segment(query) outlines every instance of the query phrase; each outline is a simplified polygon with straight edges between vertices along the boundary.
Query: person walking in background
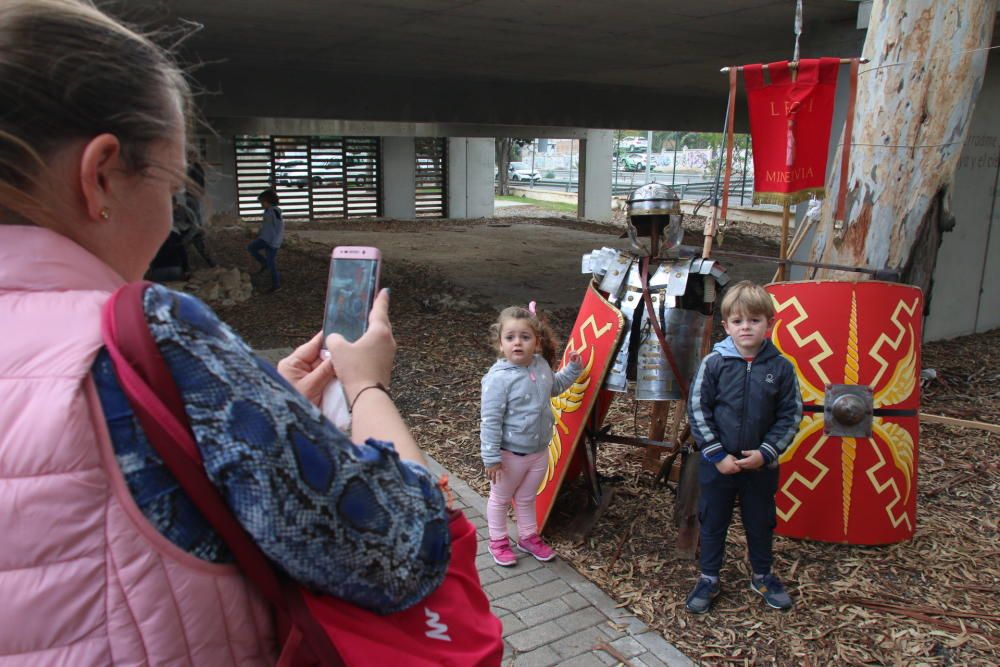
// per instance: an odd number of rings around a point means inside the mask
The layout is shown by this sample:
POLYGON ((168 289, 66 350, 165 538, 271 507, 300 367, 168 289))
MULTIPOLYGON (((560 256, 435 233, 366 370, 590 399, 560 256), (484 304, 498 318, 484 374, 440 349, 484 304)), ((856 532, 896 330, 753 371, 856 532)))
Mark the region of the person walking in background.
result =
POLYGON ((490 553, 497 564, 508 567, 516 564, 517 557, 511 548, 507 526, 507 510, 514 501, 518 533, 517 548, 544 562, 554 559, 555 553, 537 534, 535 496, 548 464, 548 449, 554 422, 549 400, 570 387, 583 370, 579 354, 570 354, 570 364, 553 374, 558 342, 551 328, 536 315, 533 301, 528 308, 512 307, 504 309, 490 329, 490 340, 499 358, 482 379, 481 426, 481 455, 491 486, 487 507, 490 553))
MULTIPOLYGON (((189 247, 194 247, 209 267, 217 266, 207 248, 202 205, 205 189, 205 172, 198 157, 194 156, 187 170, 187 178, 183 194, 175 195, 182 207, 179 213, 175 210, 174 224, 180 233, 187 257, 190 258, 189 247)), ((186 263, 185 272, 189 272, 190 268, 186 263)))
POLYGON ((701 526, 700 576, 686 599, 686 609, 692 613, 706 613, 721 590, 720 575, 727 533, 735 503, 738 497, 752 571, 750 588, 761 595, 768 606, 781 610, 791 609, 792 601, 779 579, 771 573, 773 532, 776 520, 775 496, 779 480, 778 459, 795 438, 802 415, 802 402, 794 367, 765 336, 773 323, 775 311, 770 295, 760 286, 744 280, 730 287, 721 303, 722 324, 729 337, 718 343, 702 362, 691 388, 688 410, 691 431, 701 451, 699 514, 701 526))
POLYGON ((190 273, 190 247, 194 247, 198 252, 209 268, 216 266, 216 264, 210 255, 206 243, 206 236, 202 223, 197 201, 197 199, 186 189, 184 193, 175 195, 174 226, 180 235, 185 252, 184 273, 190 273))
POLYGON ((270 188, 261 192, 257 198, 264 210, 262 224, 257 238, 252 241, 247 247, 248 252, 261 266, 258 272, 270 271, 271 285, 268 291, 273 292, 280 288, 280 277, 277 269, 276 260, 277 252, 283 242, 284 226, 281 210, 278 206, 279 198, 276 192, 270 188))
MULTIPOLYGON (((187 129, 191 126, 192 98, 186 79, 170 56, 148 39, 80 0, 3 0, 0 4, 0 319, 6 331, 0 362, 0 663, 104 667, 111 665, 273 666, 278 656, 274 620, 260 593, 240 573, 226 544, 196 508, 148 440, 116 374, 101 332, 102 310, 119 287, 140 279, 172 227, 172 196, 185 185, 187 129)), ((274 367, 256 356, 248 345, 195 297, 154 285, 144 290, 144 322, 178 388, 207 476, 241 526, 283 573, 309 588, 383 615, 413 606, 437 588, 444 579, 452 553, 446 499, 387 391, 395 353, 385 290, 376 299, 365 335, 354 343, 318 334, 274 367), (323 418, 316 404, 335 375, 353 409, 350 438, 323 418), (331 360, 319 358, 325 345, 331 360)))
POLYGON ((184 215, 183 208, 178 195, 173 195, 172 225, 169 234, 156 253, 144 277, 148 280, 159 282, 174 282, 188 280, 190 276, 190 270, 187 252, 180 229, 179 221, 184 215))

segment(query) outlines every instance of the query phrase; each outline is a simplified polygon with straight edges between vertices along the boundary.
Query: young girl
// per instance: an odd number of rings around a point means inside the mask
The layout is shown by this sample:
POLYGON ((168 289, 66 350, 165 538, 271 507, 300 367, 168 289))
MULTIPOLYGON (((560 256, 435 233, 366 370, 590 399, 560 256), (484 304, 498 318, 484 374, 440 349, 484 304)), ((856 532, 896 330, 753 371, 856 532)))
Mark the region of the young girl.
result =
POLYGON ((481 454, 491 485, 487 514, 490 538, 489 550, 497 565, 514 566, 518 560, 509 543, 506 520, 508 506, 514 500, 518 532, 517 548, 544 562, 553 559, 556 553, 537 535, 535 495, 548 464, 548 448, 554 424, 549 400, 570 387, 582 370, 580 355, 573 353, 567 366, 556 373, 551 370, 556 358, 557 340, 550 327, 536 315, 533 301, 527 309, 515 306, 504 309, 490 329, 490 338, 499 358, 482 379, 481 434, 481 454))
POLYGON ((276 264, 276 254, 283 241, 284 226, 281 209, 278 208, 279 198, 275 191, 269 188, 259 193, 258 200, 264 210, 262 224, 258 237, 247 246, 247 250, 256 261, 261 264, 261 271, 269 270, 271 278, 270 293, 280 288, 280 278, 276 264), (260 253, 262 249, 265 253, 263 257, 260 253))

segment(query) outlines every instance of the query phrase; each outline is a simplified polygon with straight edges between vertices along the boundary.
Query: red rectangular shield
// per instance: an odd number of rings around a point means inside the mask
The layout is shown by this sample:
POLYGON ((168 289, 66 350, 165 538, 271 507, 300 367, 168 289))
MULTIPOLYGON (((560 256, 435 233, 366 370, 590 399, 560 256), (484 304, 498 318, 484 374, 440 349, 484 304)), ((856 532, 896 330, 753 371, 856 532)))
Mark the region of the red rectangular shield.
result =
POLYGON ((888 544, 912 538, 916 525, 916 501, 919 424, 922 293, 917 287, 883 282, 802 281, 770 284, 766 287, 775 304, 776 316, 770 340, 795 366, 805 412, 797 437, 780 458, 780 483, 775 499, 778 520, 775 532, 785 536, 854 544, 888 544), (871 437, 840 437, 825 433, 822 407, 827 399, 826 386, 839 384, 869 386, 873 394, 873 418, 871 437))
POLYGON ((551 400, 551 408, 555 417, 555 423, 548 449, 548 470, 539 487, 536 498, 536 511, 539 533, 543 530, 578 444, 584 433, 588 417, 593 408, 606 374, 611 365, 615 349, 624 324, 621 312, 604 299, 591 282, 588 287, 563 358, 563 365, 571 352, 580 353, 585 369, 575 384, 566 391, 551 400))

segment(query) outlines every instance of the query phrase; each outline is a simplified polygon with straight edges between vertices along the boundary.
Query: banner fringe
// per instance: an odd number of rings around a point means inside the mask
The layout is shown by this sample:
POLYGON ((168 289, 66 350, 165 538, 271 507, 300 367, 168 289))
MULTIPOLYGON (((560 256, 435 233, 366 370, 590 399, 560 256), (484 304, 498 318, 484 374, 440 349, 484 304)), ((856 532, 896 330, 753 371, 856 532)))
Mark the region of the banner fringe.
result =
POLYGON ((825 197, 826 193, 825 187, 810 188, 790 193, 758 192, 755 191, 753 195, 753 204, 769 204, 782 206, 786 204, 791 205, 806 201, 813 197, 821 199, 825 197))

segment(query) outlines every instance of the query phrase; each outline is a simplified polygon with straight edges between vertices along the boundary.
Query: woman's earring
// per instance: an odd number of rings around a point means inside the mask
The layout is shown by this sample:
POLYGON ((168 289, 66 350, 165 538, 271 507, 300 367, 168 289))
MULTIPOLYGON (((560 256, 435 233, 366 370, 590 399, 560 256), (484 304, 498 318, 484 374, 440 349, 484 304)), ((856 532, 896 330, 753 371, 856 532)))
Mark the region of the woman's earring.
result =
POLYGON ((110 219, 110 209, 107 207, 103 207, 99 212, 101 218, 106 221, 110 219))

